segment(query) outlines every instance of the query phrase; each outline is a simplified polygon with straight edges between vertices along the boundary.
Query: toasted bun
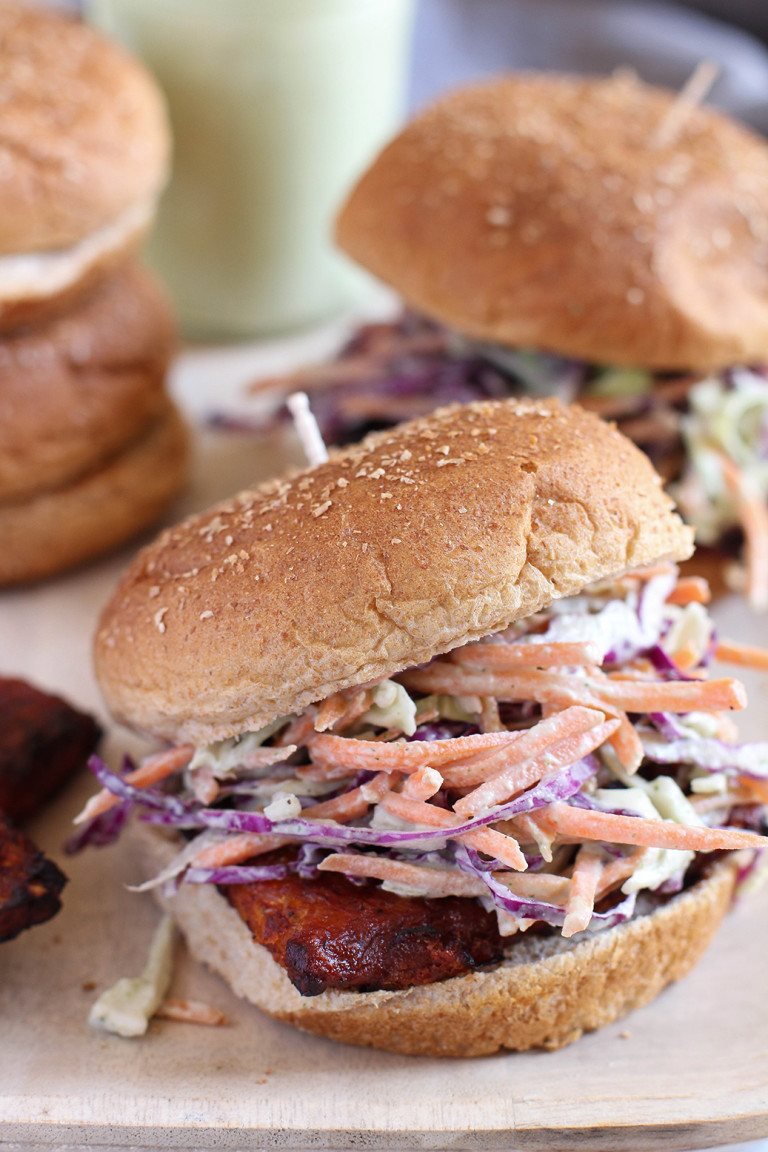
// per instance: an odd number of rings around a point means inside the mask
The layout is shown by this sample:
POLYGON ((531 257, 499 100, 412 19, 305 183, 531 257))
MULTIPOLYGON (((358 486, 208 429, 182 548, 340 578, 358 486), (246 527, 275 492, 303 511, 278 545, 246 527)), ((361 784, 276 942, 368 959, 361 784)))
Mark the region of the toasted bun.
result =
POLYGON ((508 77, 449 94, 420 115, 384 150, 353 191, 338 220, 338 240, 347 253, 400 292, 409 304, 474 338, 547 350, 596 362, 702 370, 768 358, 768 144, 707 108, 690 110, 670 144, 655 146, 654 135, 670 112, 675 96, 628 79, 590 79, 534 74, 508 77))
POLYGON ((0 504, 0 586, 51 576, 113 549, 157 521, 186 478, 188 458, 188 433, 172 402, 164 400, 158 418, 128 447, 70 485, 14 503, 0 504))
POLYGON ((80 306, 55 321, 7 336, 0 344, 0 506, 66 485, 95 469, 136 438, 158 417, 164 403, 163 382, 175 342, 174 324, 164 296, 148 272, 131 265, 92 293, 80 306))
MULTIPOLYGON (((649 1002, 669 983, 682 978, 695 966, 714 935, 732 900, 737 866, 727 857, 696 885, 650 913, 598 934, 584 933, 569 940, 560 936, 523 936, 512 946, 510 958, 497 966, 432 984, 395 992, 326 991, 315 997, 302 997, 266 948, 254 942, 245 923, 214 885, 183 885, 172 897, 154 893, 178 924, 193 956, 223 976, 236 993, 276 1018, 339 1041, 414 1055, 465 1057, 489 1054, 502 1049, 559 1048, 649 1002)), ((155 876, 178 852, 180 839, 154 828, 135 826, 132 833, 145 876, 155 876)))
POLYGON ((166 178, 169 152, 169 136, 164 105, 156 84, 139 64, 85 25, 40 7, 4 0, 0 4, 0 71, 3 93, 0 109, 0 169, 3 193, 0 221, 0 254, 37 252, 68 248, 138 204, 156 198, 166 178))
POLYGON ((336 453, 327 464, 244 493, 166 532, 134 561, 103 613, 95 643, 96 670, 107 704, 117 718, 162 737, 205 743, 259 727, 342 688, 386 676, 498 630, 593 581, 663 557, 683 557, 691 552, 691 530, 681 524, 647 459, 616 430, 576 407, 563 409, 556 401, 501 401, 444 409, 336 453))

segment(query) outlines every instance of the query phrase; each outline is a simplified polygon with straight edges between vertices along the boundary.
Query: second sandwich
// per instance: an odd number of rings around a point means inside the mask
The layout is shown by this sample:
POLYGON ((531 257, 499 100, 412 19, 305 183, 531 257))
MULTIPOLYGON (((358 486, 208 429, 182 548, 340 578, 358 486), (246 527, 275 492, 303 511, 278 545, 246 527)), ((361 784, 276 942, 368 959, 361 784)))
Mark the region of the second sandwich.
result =
POLYGON ((768 147, 765 142, 725 117, 628 78, 602 79, 521 73, 446 95, 421 114, 388 145, 355 187, 338 220, 338 240, 347 254, 396 289, 413 312, 396 324, 371 326, 356 334, 338 361, 306 374, 299 386, 313 389, 313 407, 333 442, 450 402, 523 393, 560 395, 612 419, 649 454, 702 543, 736 557, 745 540, 746 587, 754 607, 768 607, 768 147))

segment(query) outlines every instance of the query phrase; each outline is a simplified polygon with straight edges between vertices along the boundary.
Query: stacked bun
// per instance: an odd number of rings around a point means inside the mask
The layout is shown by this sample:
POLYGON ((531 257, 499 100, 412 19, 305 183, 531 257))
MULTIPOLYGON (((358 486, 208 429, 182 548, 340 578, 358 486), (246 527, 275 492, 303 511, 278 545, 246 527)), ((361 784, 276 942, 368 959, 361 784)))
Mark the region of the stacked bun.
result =
POLYGON ((0 234, 0 581, 5 584, 51 575, 120 544, 155 520, 178 490, 186 470, 187 438, 183 423, 163 388, 175 342, 174 321, 162 292, 134 257, 153 219, 158 198, 167 177, 170 143, 163 100, 153 81, 136 62, 82 24, 59 15, 4 0, 0 4, 0 181, 3 206, 0 234))

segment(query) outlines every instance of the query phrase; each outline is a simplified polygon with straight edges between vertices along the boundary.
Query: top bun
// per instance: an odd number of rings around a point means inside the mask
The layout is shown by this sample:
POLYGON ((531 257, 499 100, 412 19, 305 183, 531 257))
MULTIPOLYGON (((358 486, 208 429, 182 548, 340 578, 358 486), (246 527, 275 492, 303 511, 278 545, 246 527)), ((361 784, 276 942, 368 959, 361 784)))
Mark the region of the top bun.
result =
POLYGON ((96 669, 107 704, 117 718, 160 737, 204 743, 254 729, 347 687, 390 675, 493 632, 594 581, 664 557, 682 558, 692 551, 692 533, 673 512, 649 461, 613 427, 575 407, 565 409, 556 402, 511 400, 445 408, 428 417, 371 436, 313 469, 262 485, 166 531, 134 560, 104 611, 95 642, 96 669))
POLYGON ((708 109, 691 109, 669 144, 657 145, 655 135, 674 103, 674 95, 627 78, 595 79, 522 74, 451 93, 417 117, 380 155, 353 191, 338 220, 338 240, 347 253, 401 293, 409 304, 474 338, 551 351, 596 362, 703 371, 768 358, 768 146, 750 132, 708 109))
POLYGON ((156 198, 166 179, 169 154, 169 135, 163 101, 155 82, 141 66, 108 41, 80 23, 38 7, 0 0, 0 178, 2 205, 0 216, 0 254, 23 253, 67 248, 135 206, 156 198))

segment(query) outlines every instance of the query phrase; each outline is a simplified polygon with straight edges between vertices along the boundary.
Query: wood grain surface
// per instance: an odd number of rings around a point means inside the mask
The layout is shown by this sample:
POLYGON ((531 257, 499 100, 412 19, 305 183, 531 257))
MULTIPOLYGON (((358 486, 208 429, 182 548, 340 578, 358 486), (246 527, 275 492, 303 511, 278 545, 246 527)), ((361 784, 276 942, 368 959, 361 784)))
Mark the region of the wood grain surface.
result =
MULTIPOLYGON (((218 978, 196 966, 180 947, 172 994, 207 1001, 224 1011, 230 1024, 214 1029, 157 1020, 143 1041, 124 1040, 91 1030, 85 1021, 94 996, 121 976, 139 974, 158 914, 151 899, 125 889, 138 873, 124 845, 65 859, 61 849, 72 817, 93 787, 84 775, 31 830, 70 877, 60 916, 0 948, 0 1147, 113 1148, 527 1149, 682 1150, 768 1137, 768 890, 754 894, 737 905, 703 962, 686 981, 668 989, 648 1007, 560 1052, 511 1054, 469 1061, 425 1060, 339 1046, 281 1025, 236 999, 218 978)), ((0 674, 20 674, 94 711, 102 708, 90 669, 90 637, 96 615, 128 554, 57 581, 0 597, 0 674)), ((195 507, 275 467, 278 448, 258 450, 253 441, 207 436, 201 439, 197 477, 185 507, 195 507)), ((724 635, 768 643, 768 622, 752 620, 732 598, 716 610, 724 635)), ((768 681, 751 677, 752 711, 742 731, 751 738, 768 737, 768 681)), ((110 760, 136 741, 113 729, 105 747, 110 760)), ((193 370, 178 382, 193 392, 193 370)), ((189 406, 199 412, 203 402, 195 391, 189 406)), ((187 363, 199 372, 200 359, 187 363)))

